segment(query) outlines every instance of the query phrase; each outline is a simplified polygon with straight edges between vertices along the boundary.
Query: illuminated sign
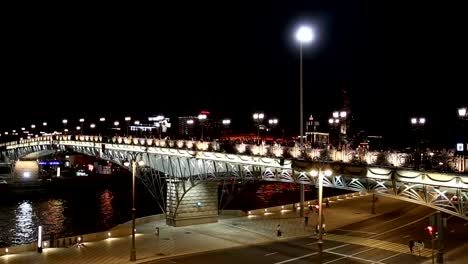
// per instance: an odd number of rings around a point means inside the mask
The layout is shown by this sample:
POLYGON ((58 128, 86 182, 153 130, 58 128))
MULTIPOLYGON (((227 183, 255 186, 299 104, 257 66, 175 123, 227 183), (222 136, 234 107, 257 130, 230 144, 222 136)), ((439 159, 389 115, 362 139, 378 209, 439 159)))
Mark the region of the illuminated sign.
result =
POLYGON ((42 165, 58 165, 61 163, 58 161, 41 161, 37 164, 42 165))
POLYGON ((462 143, 457 143, 457 149, 456 147, 457 151, 464 151, 464 144, 462 143))

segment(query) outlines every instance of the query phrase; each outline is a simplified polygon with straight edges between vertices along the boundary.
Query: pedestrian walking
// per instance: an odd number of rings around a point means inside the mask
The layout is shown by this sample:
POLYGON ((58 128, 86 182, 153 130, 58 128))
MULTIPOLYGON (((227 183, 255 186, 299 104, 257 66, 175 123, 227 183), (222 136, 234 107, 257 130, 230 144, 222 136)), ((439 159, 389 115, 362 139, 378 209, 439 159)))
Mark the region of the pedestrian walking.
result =
POLYGON ((277 237, 281 237, 282 233, 280 226, 280 224, 278 224, 277 227, 277 237))
POLYGON ((409 242, 409 246, 411 254, 413 254, 414 242, 415 241, 411 240, 409 242))
POLYGON ((308 225, 309 216, 309 212, 305 212, 304 219, 304 226, 307 227, 308 225))
POLYGON ((327 197, 326 202, 326 208, 329 208, 329 200, 327 197))

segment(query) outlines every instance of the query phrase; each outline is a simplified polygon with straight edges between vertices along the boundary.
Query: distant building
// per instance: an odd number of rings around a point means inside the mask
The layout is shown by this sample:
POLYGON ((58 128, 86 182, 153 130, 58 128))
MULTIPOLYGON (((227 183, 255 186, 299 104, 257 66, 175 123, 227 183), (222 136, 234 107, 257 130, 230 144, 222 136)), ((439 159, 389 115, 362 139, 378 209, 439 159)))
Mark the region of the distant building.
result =
POLYGON ((195 116, 186 116, 184 117, 178 117, 178 136, 182 138, 190 138, 194 135, 195 127, 195 126, 198 122, 198 118, 195 116))

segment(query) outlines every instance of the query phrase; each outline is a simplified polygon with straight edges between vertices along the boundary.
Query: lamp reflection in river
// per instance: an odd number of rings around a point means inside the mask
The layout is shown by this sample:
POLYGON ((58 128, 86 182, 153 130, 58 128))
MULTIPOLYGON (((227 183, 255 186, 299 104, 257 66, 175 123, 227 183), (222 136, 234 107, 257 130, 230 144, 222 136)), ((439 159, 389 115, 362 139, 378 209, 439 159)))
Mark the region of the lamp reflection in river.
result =
POLYGON ((114 212, 112 204, 112 200, 114 199, 114 195, 111 190, 106 189, 101 193, 100 198, 100 204, 102 216, 102 220, 103 224, 107 227, 111 227, 111 223, 109 221, 113 216, 114 212))
POLYGON ((16 229, 17 231, 15 240, 19 242, 25 241, 30 239, 30 237, 34 237, 35 230, 35 226, 33 222, 33 216, 32 205, 30 201, 24 201, 19 204, 17 209, 15 213, 16 217, 16 229))

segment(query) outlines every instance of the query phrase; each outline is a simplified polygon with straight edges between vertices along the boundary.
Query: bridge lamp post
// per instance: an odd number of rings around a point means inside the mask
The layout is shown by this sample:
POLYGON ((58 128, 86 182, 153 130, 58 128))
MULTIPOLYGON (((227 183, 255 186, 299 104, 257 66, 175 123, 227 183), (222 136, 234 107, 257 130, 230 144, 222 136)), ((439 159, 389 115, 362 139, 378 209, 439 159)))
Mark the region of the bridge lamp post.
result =
POLYGON ((207 115, 205 114, 199 114, 198 117, 200 123, 201 129, 201 141, 203 141, 204 124, 204 123, 207 118, 207 115))
POLYGON ((64 124, 65 128, 64 127, 64 132, 68 132, 68 129, 66 129, 66 124, 67 126, 68 120, 67 119, 63 119, 62 122, 64 124))
POLYGON ((47 125, 47 122, 43 122, 42 124, 43 126, 44 132, 47 133, 46 129, 47 125))
POLYGON ((226 132, 228 129, 231 123, 231 120, 229 119, 226 119, 222 120, 223 127, 225 128, 224 132, 225 131, 223 136, 226 136, 227 132, 226 132))
POLYGON ((124 118, 124 119, 126 123, 126 135, 128 138, 128 130, 130 123, 131 119, 132 118, 128 116, 124 118))
POLYGON ((113 126, 114 124, 115 130, 120 130, 119 126, 120 124, 120 122, 118 121, 114 121, 113 126))
POLYGON ((274 137, 273 129, 275 128, 278 123, 278 119, 276 118, 272 119, 269 119, 268 122, 270 127, 272 131, 272 133, 271 133, 273 136, 274 137))
POLYGON ((189 127, 189 136, 190 140, 192 140, 192 136, 194 121, 193 119, 190 119, 186 121, 186 122, 189 127))
POLYGON ((263 113, 254 113, 253 116, 253 118, 256 124, 257 128, 257 141, 259 145, 260 143, 260 127, 265 116, 263 113))
MULTIPOLYGON (((420 158, 422 162, 423 157, 423 153, 421 153, 421 144, 423 140, 422 137, 424 137, 420 134, 423 133, 419 130, 422 130, 426 122, 426 118, 422 117, 416 118, 418 117, 412 117, 410 120, 411 124, 414 128, 416 132, 416 137, 417 143, 416 147, 417 151, 420 156, 421 157, 417 157, 420 158)), ((416 168, 419 169, 419 168, 420 167, 416 168)))
POLYGON ((105 124, 106 118, 104 117, 100 117, 99 119, 101 126, 100 124, 99 129, 100 133, 102 133, 106 130, 102 130, 105 129, 105 124))
POLYGON ((85 120, 84 118, 80 118, 79 121, 81 125, 80 124, 81 128, 81 135, 83 135, 83 131, 84 125, 83 124, 85 120))
POLYGON ((330 176, 332 175, 332 171, 328 169, 322 171, 322 169, 318 169, 320 170, 313 170, 312 169, 311 174, 314 178, 318 176, 318 193, 319 205, 318 226, 318 245, 319 253, 318 251, 319 259, 319 263, 322 263, 323 247, 323 226, 325 223, 323 215, 323 177, 326 176, 330 176))
MULTIPOLYGON (((134 160, 130 161, 132 162, 130 163, 127 159, 124 163, 124 166, 129 167, 130 165, 131 164, 132 170, 132 242, 130 256, 130 261, 136 261, 136 257, 135 238, 135 230, 136 232, 135 223, 136 212, 135 203, 135 184, 136 172, 137 162, 134 160)), ((145 164, 144 163, 141 159, 138 163, 139 166, 143 166, 145 164)))

